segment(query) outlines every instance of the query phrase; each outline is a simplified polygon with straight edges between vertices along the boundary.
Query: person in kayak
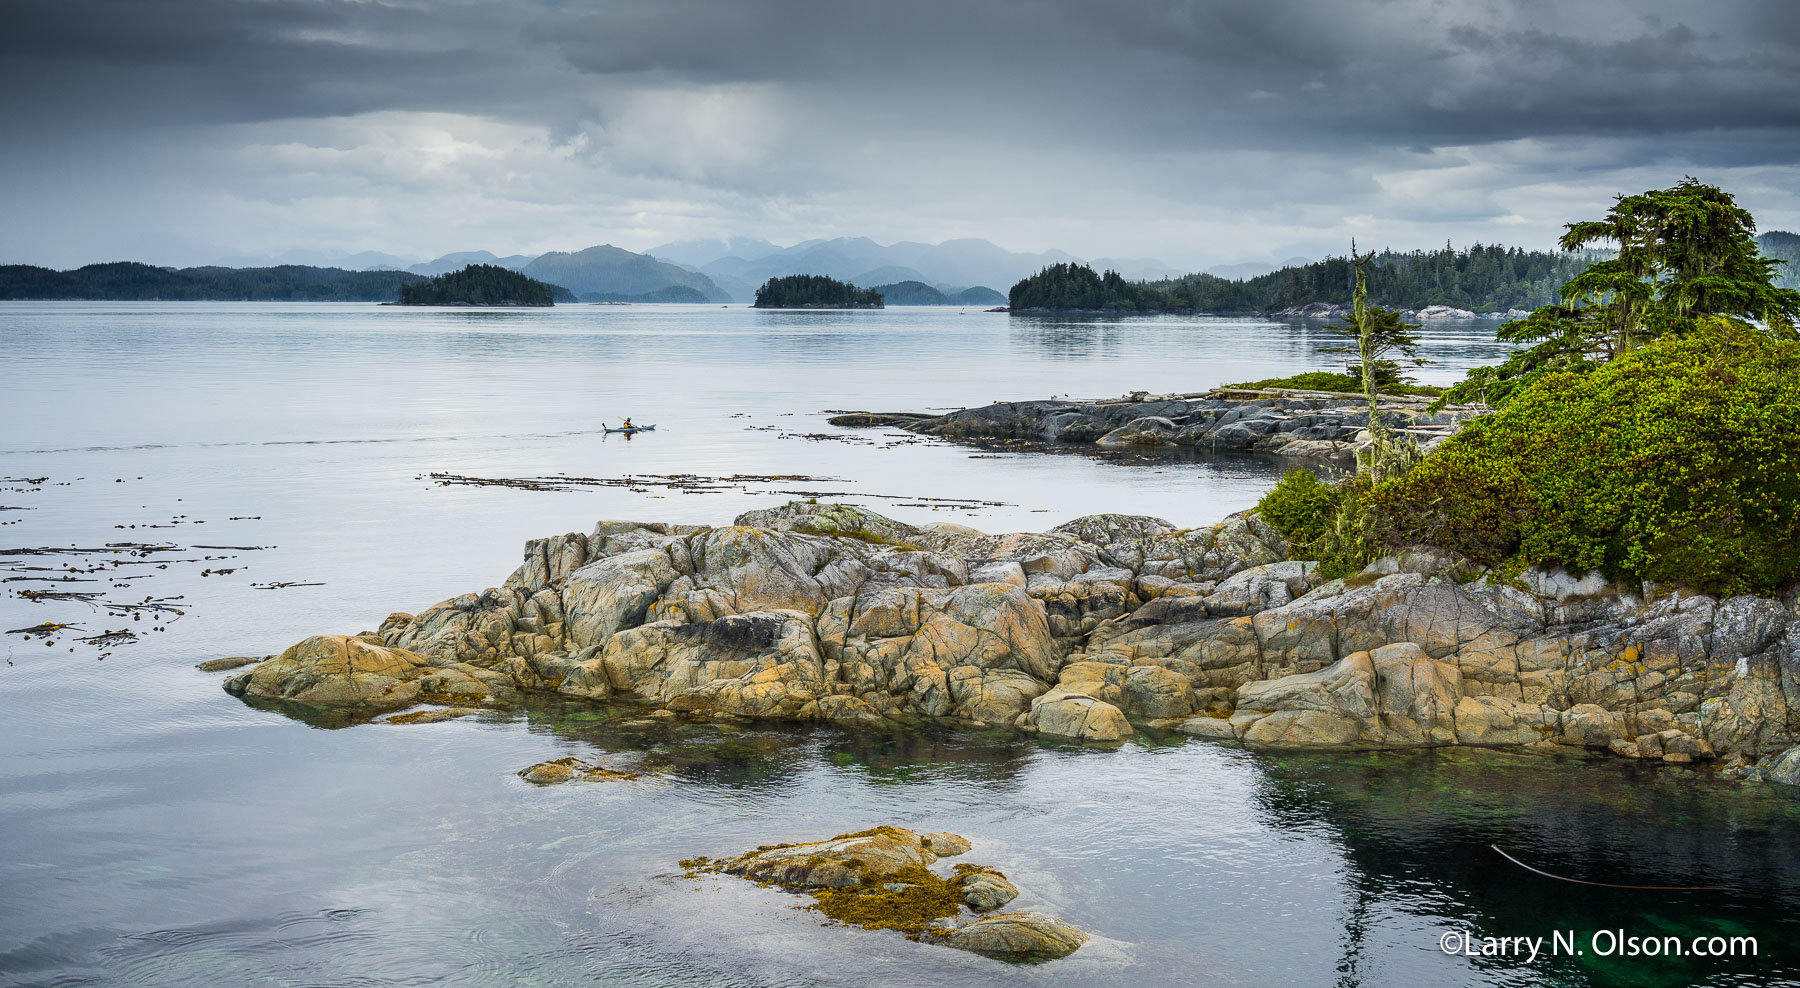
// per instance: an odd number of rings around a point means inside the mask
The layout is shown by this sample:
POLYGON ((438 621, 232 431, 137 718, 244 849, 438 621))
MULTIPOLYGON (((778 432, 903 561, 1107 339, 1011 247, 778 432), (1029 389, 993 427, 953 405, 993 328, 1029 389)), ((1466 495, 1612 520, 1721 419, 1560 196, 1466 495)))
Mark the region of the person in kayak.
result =
POLYGON ((624 419, 622 425, 622 429, 627 430, 632 430, 636 428, 632 423, 629 417, 624 419))

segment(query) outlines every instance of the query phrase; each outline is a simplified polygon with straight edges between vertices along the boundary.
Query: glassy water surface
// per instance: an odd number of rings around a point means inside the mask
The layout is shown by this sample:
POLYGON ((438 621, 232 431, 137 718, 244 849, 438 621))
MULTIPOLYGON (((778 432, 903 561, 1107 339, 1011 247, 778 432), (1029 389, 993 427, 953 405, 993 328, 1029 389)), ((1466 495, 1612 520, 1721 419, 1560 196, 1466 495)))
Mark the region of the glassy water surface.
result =
MULTIPOLYGON (((527 538, 589 528, 601 517, 713 523, 802 494, 863 504, 908 522, 954 521, 992 531, 1041 530, 1096 510, 1141 513, 1198 526, 1255 503, 1284 467, 1267 459, 1186 454, 1125 459, 999 451, 824 424, 829 409, 930 410, 1004 399, 1184 391, 1330 366, 1320 328, 1241 319, 1033 320, 952 309, 773 314, 740 308, 576 306, 517 312, 405 310, 359 305, 7 303, 0 311, 6 394, 0 445, 0 547, 44 549, 127 541, 178 547, 106 573, 67 573, 72 555, 7 555, 0 631, 60 620, 107 632, 122 621, 72 601, 33 602, 20 588, 179 600, 183 613, 136 622, 142 640, 109 650, 6 635, 0 681, 0 984, 1012 984, 1793 984, 1799 802, 1782 791, 1717 783, 1685 770, 1486 751, 1277 758, 1151 733, 1110 752, 994 734, 636 722, 633 711, 558 702, 480 721, 324 730, 228 698, 197 660, 276 651, 312 633, 372 629, 383 616, 501 581, 527 538), (824 927, 792 897, 728 879, 682 880, 675 861, 886 824, 962 833, 1025 891, 1015 907, 1045 909, 1097 935, 1069 960, 1021 969, 876 932, 824 927), (1513 937, 1604 928, 1640 935, 1758 935, 1762 956, 1747 960, 1450 958, 1437 948, 1446 929, 1513 937), (564 753, 641 766, 639 782, 532 788, 513 772, 564 753), (1731 893, 1653 893, 1551 883, 1503 862, 1492 843, 1554 872, 1621 884, 1730 886, 1731 893), (557 491, 436 483, 431 476, 592 478, 557 491), (659 429, 628 440, 597 431, 627 414, 659 429)), ((1491 323, 1429 325, 1430 382, 1496 358, 1491 323)))

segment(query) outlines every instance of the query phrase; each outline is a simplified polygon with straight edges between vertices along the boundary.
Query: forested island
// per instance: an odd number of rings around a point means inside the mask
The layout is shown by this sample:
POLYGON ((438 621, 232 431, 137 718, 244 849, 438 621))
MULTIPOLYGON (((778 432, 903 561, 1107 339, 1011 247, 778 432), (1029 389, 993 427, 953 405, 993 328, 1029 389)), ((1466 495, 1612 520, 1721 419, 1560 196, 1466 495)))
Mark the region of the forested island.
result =
POLYGON ((1008 306, 1014 312, 1051 311, 1149 312, 1169 311, 1172 307, 1170 299, 1141 283, 1129 282, 1115 271, 1097 272, 1087 265, 1078 263, 1059 263, 1048 267, 1014 285, 1008 295, 1008 306))
POLYGON ((462 269, 424 281, 401 286, 398 305, 467 306, 551 306, 557 301, 574 302, 575 298, 568 290, 547 284, 506 268, 485 264, 471 264, 462 269))
POLYGON ((771 278, 757 289, 753 308, 859 309, 883 308, 885 304, 883 295, 874 289, 864 289, 826 276, 812 275, 793 275, 784 277, 771 278))
MULTIPOLYGON (((1312 305, 1347 306, 1353 292, 1352 264, 1347 257, 1333 257, 1302 266, 1290 267, 1238 282, 1203 273, 1154 282, 1130 282, 1113 272, 1098 272, 1085 265, 1072 263, 1052 265, 1012 286, 1008 304, 1015 313, 1036 311, 1270 313, 1312 305)), ((1481 314, 1535 309, 1556 301, 1558 288, 1595 261, 1611 255, 1605 250, 1537 251, 1480 244, 1461 250, 1448 246, 1436 251, 1377 252, 1366 267, 1369 303, 1403 311, 1445 306, 1481 314)), ((1778 232, 1765 233, 1759 242, 1770 256, 1781 257, 1783 249, 1800 258, 1800 236, 1778 232)))
POLYGON ((115 262, 89 265, 64 272, 31 265, 0 265, 0 300, 186 301, 388 301, 397 298, 402 287, 426 281, 423 276, 395 270, 353 271, 297 265, 239 269, 220 267, 165 268, 137 262, 115 262))

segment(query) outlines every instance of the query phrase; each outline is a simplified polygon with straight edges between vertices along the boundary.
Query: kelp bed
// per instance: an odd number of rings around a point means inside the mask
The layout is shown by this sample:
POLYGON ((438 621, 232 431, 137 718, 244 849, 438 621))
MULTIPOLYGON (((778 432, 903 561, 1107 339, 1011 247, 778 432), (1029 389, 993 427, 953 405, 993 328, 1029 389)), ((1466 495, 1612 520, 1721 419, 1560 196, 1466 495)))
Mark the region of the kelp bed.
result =
POLYGON ((469 486, 500 487, 539 492, 568 492, 588 488, 612 487, 643 494, 654 488, 697 494, 740 492, 797 497, 869 499, 893 502, 900 506, 978 510, 983 508, 1012 506, 1007 502, 980 499, 863 493, 840 490, 776 488, 767 490, 751 490, 756 487, 784 484, 844 484, 843 479, 802 475, 747 475, 711 476, 692 474, 649 474, 604 478, 557 475, 528 477, 485 477, 438 472, 418 477, 437 486, 469 486))
MULTIPOLYGON (((0 584, 7 584, 7 597, 54 611, 46 621, 0 631, 20 641, 52 647, 63 644, 70 653, 85 645, 105 660, 118 648, 164 630, 187 613, 191 603, 185 594, 147 593, 138 581, 152 580, 177 568, 200 567, 200 578, 229 577, 247 568, 242 562, 222 566, 246 553, 278 548, 274 546, 130 541, 0 548, 0 584), (132 623, 119 627, 89 626, 97 618, 124 619, 132 623)), ((0 495, 40 495, 47 486, 69 486, 85 478, 49 484, 49 478, 0 478, 0 495)), ((174 514, 164 522, 115 523, 113 529, 158 529, 207 523, 184 514, 174 514)), ((323 584, 290 581, 251 585, 258 590, 323 584)), ((259 520, 260 516, 231 516, 232 521, 259 520)), ((5 505, 6 510, 33 510, 25 506, 5 505)))

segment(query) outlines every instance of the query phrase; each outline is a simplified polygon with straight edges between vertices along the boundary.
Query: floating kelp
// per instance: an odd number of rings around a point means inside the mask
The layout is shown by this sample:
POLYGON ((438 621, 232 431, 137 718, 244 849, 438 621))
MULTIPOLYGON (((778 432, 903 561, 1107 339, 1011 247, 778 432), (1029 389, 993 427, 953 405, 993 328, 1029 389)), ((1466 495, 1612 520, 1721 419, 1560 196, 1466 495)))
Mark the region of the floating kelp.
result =
POLYGON ((746 485, 796 482, 811 483, 841 483, 837 478, 796 475, 753 475, 735 474, 724 478, 690 474, 647 474, 610 478, 576 477, 563 475, 517 478, 492 478, 433 472, 427 477, 439 486, 494 486, 537 491, 565 492, 587 487, 615 487, 641 491, 653 487, 678 490, 711 492, 749 489, 746 485))
MULTIPOLYGON (((9 590, 7 595, 32 604, 51 607, 81 606, 88 611, 142 623, 148 615, 148 626, 94 630, 64 616, 4 633, 47 644, 70 643, 92 647, 105 659, 114 648, 142 640, 148 633, 165 630, 169 623, 183 616, 190 605, 184 595, 150 594, 140 598, 122 598, 110 592, 133 587, 132 581, 151 579, 175 567, 199 564, 199 577, 230 577, 247 567, 235 561, 237 554, 276 548, 263 545, 198 544, 187 546, 167 541, 110 541, 0 548, 1 584, 37 584, 32 588, 9 590), (108 590, 64 589, 67 584, 105 584, 108 590), (128 568, 142 568, 142 572, 123 572, 128 568)), ((49 478, 0 478, 0 492, 41 493, 49 478)), ((129 522, 112 525, 114 529, 163 528, 207 522, 184 514, 172 514, 165 523, 129 522)), ((256 516, 233 516, 232 520, 255 520, 256 516)), ((52 486, 69 486, 70 482, 60 482, 52 486)))
MULTIPOLYGON (((750 486, 780 483, 846 483, 838 478, 797 475, 754 475, 736 474, 720 477, 691 474, 661 475, 657 474, 635 475, 613 478, 574 477, 562 475, 515 478, 492 478, 434 472, 419 479, 429 479, 439 486, 488 486, 545 492, 565 492, 594 487, 622 488, 641 493, 653 487, 689 493, 751 492, 750 486)), ((863 498, 902 502, 901 506, 978 508, 1011 506, 1006 502, 979 499, 936 497, 917 495, 865 494, 831 490, 777 489, 754 493, 812 498, 833 497, 863 498)))

